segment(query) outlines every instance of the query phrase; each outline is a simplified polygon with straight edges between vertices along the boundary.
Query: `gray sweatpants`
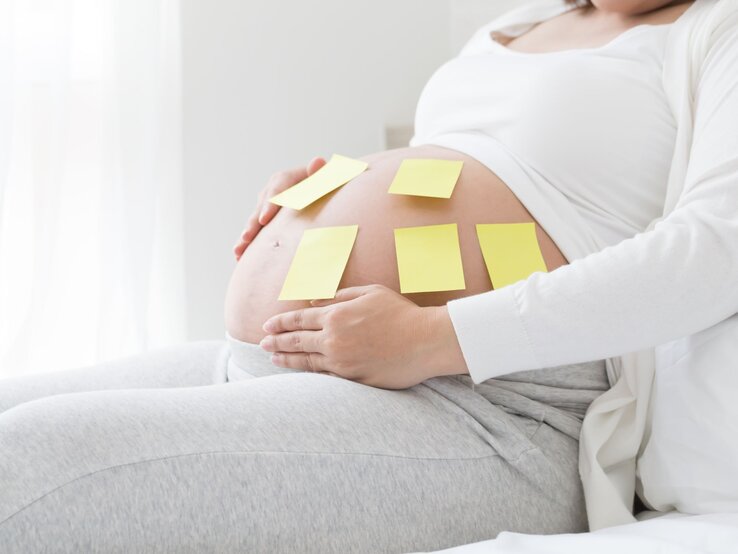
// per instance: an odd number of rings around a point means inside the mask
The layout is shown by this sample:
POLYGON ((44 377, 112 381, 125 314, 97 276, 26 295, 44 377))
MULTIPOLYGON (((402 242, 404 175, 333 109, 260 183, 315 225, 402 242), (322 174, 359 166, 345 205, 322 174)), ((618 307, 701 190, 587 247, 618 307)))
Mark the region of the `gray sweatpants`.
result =
POLYGON ((383 390, 334 376, 276 368, 257 345, 228 341, 197 341, 80 369, 0 379, 0 552, 17 554, 98 552, 399 553, 435 550, 495 537, 502 530, 541 534, 587 531, 585 510, 577 466, 578 434, 585 407, 608 387, 603 361, 512 374, 474 386, 469 376, 438 377, 406 390, 383 390))

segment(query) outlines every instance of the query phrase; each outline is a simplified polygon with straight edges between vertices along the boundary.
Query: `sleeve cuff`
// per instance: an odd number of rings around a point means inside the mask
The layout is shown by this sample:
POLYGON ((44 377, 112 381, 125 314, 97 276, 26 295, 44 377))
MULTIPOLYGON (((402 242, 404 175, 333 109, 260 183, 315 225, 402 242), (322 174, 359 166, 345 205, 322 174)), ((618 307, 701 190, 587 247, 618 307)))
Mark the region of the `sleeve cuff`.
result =
POLYGON ((516 285, 511 285, 493 291, 449 301, 446 306, 473 383, 479 384, 488 379, 522 370, 537 369, 538 364, 521 316, 515 296, 516 285))

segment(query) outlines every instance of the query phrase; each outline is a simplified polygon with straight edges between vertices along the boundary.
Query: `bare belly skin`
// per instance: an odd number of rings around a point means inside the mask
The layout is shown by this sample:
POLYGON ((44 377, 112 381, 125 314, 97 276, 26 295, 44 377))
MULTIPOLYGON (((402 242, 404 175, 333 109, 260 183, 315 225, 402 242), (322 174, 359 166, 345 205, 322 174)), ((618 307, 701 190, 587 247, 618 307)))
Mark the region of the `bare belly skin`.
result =
MULTIPOLYGON (((466 285, 466 290, 407 294, 403 295, 420 306, 443 305, 453 299, 489 291, 492 287, 476 236, 475 224, 535 222, 531 215, 499 177, 473 158, 456 151, 436 146, 426 145, 379 152, 361 158, 369 163, 369 168, 354 180, 300 211, 284 208, 258 233, 237 264, 230 280, 225 303, 225 326, 230 335, 244 342, 258 343, 265 334, 261 326, 270 317, 278 313, 310 306, 307 301, 277 301, 285 277, 304 230, 316 227, 359 224, 359 231, 339 288, 376 283, 384 285, 399 292, 399 281, 395 253, 393 229, 399 227, 457 223, 466 285), (388 194, 387 190, 401 162, 404 158, 426 158, 464 160, 464 166, 451 199, 426 198, 388 194)), ((552 240, 536 222, 537 237, 549 272, 568 262, 552 240)))

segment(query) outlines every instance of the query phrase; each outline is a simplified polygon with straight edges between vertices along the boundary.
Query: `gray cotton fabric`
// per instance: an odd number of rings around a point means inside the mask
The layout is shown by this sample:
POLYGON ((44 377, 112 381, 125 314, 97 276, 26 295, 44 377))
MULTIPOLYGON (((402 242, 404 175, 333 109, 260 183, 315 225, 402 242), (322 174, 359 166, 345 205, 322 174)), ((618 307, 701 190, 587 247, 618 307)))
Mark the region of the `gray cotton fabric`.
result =
POLYGON ((578 469, 578 433, 587 404, 609 387, 603 361, 514 373, 475 385, 468 376, 441 376, 404 390, 379 389, 334 376, 277 368, 259 347, 227 337, 225 341, 196 341, 79 369, 0 379, 0 552, 217 553, 393 553, 426 552, 493 538, 502 530, 540 534, 587 531, 587 520, 578 469))

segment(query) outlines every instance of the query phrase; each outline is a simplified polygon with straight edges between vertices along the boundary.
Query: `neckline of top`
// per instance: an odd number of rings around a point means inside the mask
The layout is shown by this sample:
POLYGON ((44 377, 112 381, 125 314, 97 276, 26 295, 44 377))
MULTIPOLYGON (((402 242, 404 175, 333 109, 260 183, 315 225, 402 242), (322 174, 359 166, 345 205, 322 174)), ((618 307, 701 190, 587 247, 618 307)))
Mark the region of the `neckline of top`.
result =
POLYGON ((537 52, 528 52, 512 49, 490 37, 490 40, 494 46, 506 52, 523 56, 535 56, 578 53, 594 53, 603 51, 615 45, 628 36, 633 33, 656 28, 667 28, 674 25, 674 22, 662 24, 639 24, 629 28, 619 34, 609 41, 602 45, 593 47, 577 48, 571 48, 558 50, 537 52))
MULTIPOLYGON (((488 29, 486 35, 489 42, 502 51, 516 55, 525 56, 543 56, 560 54, 583 53, 596 53, 607 49, 616 44, 633 33, 645 30, 656 29, 661 30, 661 28, 667 29, 673 26, 684 18, 699 2, 695 0, 677 19, 669 23, 652 24, 644 23, 636 25, 627 29, 604 44, 599 46, 582 48, 572 48, 559 50, 536 52, 528 52, 512 49, 494 39, 492 35, 495 31, 494 29, 488 29)), ((552 17, 556 17, 576 8, 576 6, 568 7, 552 17)), ((530 22, 534 24, 544 22, 542 21, 530 22)))

